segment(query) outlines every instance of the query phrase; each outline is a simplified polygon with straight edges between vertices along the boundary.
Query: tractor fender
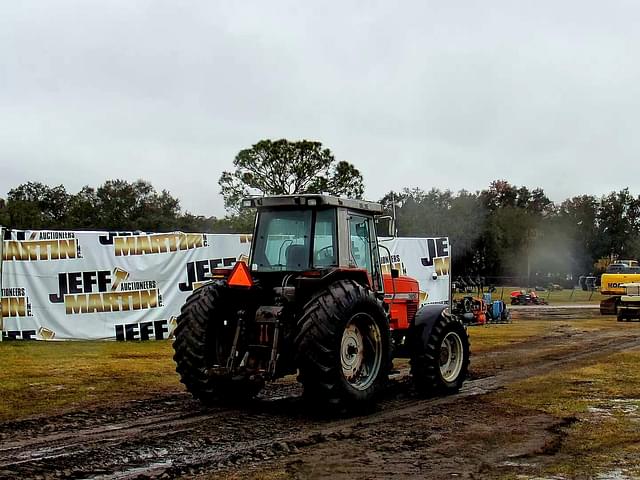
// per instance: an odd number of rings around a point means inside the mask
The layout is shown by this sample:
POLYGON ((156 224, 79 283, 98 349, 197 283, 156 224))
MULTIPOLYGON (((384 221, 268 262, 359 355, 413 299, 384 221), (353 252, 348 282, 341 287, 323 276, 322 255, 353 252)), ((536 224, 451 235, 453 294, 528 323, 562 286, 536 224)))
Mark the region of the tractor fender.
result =
POLYGON ((425 342, 430 336, 434 326, 447 308, 447 305, 425 305, 419 309, 411 321, 408 331, 398 331, 401 335, 406 334, 408 342, 404 344, 404 340, 395 344, 392 354, 392 358, 411 358, 413 352, 420 351, 425 342))
POLYGON ((425 305, 419 309, 415 316, 414 323, 413 321, 414 328, 424 326, 424 330, 422 332, 423 338, 428 338, 431 333, 431 331, 437 320, 447 308, 447 305, 425 305))

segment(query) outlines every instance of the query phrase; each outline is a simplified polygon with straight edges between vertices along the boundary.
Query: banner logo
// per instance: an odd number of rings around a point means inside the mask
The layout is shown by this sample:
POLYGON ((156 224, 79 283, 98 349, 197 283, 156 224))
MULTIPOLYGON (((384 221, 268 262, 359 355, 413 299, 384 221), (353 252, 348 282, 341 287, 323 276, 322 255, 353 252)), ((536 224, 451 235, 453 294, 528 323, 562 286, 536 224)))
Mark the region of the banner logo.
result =
POLYGON ((172 332, 171 328, 171 324, 171 320, 163 320, 149 321, 137 323, 119 324, 114 325, 115 329, 115 336, 117 341, 132 341, 141 340, 143 341, 152 339, 161 340, 168 338, 172 332))
POLYGON ((38 330, 38 336, 44 340, 53 340, 55 337, 55 332, 52 330, 46 327, 39 327, 38 330))
POLYGON ((112 271, 106 270, 62 273, 58 273, 58 292, 49 295, 49 302, 54 303, 64 303, 66 315, 126 311, 148 309, 162 307, 162 297, 155 280, 143 281, 129 281, 129 272, 117 267, 112 271))
POLYGON ((205 247, 207 247, 207 241, 206 234, 196 234, 172 233, 170 234, 155 234, 147 235, 117 236, 113 238, 114 252, 116 256, 126 256, 156 254, 188 250, 205 247))
POLYGON ((392 269, 397 269, 402 275, 406 275, 407 270, 404 264, 401 259, 400 255, 393 254, 389 257, 388 255, 382 256, 380 258, 382 273, 385 274, 390 274, 392 269))
POLYGON ((99 235, 99 243, 102 245, 113 245, 115 237, 123 236, 142 235, 147 235, 147 233, 138 231, 138 232, 117 231, 113 231, 103 235, 99 235))
POLYGON ((54 232, 44 231, 42 232, 33 232, 28 240, 5 240, 3 247, 3 261, 41 261, 82 258, 81 249, 78 240, 73 232, 54 232))
POLYGON ((1 315, 4 318, 19 317, 32 317, 32 306, 24 288, 2 288, 1 309, 1 315))
POLYGON ((421 259, 422 265, 426 267, 433 266, 437 275, 439 276, 444 275, 448 275, 450 270, 450 256, 448 238, 444 237, 438 238, 430 238, 426 239, 427 245, 428 256, 421 259))
POLYGON ((210 280, 210 276, 209 276, 213 269, 223 267, 229 267, 236 263, 236 257, 227 257, 225 258, 219 258, 190 262, 186 263, 186 272, 187 280, 178 284, 179 290, 183 292, 193 291, 201 286, 203 282, 210 280))
POLYGON ((40 326, 37 331, 33 329, 21 330, 10 330, 2 331, 2 337, 3 341, 32 340, 53 340, 55 337, 55 332, 49 328, 40 326))
POLYGON ((31 329, 29 330, 2 330, 2 337, 3 341, 24 340, 36 340, 36 331, 31 329))

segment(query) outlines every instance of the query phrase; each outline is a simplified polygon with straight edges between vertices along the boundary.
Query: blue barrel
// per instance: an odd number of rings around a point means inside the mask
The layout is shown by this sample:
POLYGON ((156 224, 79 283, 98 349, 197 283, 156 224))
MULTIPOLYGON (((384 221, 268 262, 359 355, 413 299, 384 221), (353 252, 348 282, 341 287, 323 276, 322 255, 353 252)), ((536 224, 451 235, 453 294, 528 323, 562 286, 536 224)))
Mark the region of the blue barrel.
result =
POLYGON ((497 301, 492 304, 492 317, 495 319, 500 319, 503 309, 504 303, 501 301, 497 301))

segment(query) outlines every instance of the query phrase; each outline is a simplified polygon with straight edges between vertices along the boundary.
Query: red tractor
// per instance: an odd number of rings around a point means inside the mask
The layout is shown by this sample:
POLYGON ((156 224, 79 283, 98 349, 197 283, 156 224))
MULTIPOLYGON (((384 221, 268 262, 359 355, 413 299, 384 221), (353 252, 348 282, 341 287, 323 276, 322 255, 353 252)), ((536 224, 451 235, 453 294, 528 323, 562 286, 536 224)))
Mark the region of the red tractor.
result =
POLYGON ((517 290, 519 291, 512 291, 510 295, 511 299, 511 305, 548 305, 547 301, 541 297, 539 297, 535 291, 517 290))
POLYGON ((375 218, 383 213, 380 204, 320 195, 296 195, 244 199, 243 206, 257 208, 257 218, 248 265, 240 261, 232 268, 213 271, 212 280, 194 292, 182 308, 175 332, 174 357, 181 380, 193 396, 205 402, 254 396, 267 381, 297 373, 306 397, 328 404, 347 406, 371 401, 385 384, 394 357, 410 358, 411 374, 418 392, 447 394, 459 390, 467 374, 469 362, 469 341, 465 325, 442 305, 428 305, 419 309, 419 291, 417 280, 399 276, 398 270, 383 276, 380 261, 380 246, 377 240, 375 218))

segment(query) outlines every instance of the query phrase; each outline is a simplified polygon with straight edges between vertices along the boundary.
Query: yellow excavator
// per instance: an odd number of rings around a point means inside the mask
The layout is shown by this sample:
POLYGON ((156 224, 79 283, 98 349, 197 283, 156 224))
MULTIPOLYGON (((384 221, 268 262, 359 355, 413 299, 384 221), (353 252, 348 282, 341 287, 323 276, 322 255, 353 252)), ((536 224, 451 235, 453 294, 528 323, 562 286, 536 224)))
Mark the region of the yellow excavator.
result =
POLYGON ((604 274, 602 274, 600 292, 604 295, 610 295, 612 296, 601 301, 600 306, 600 311, 602 315, 619 315, 623 301, 623 297, 627 294, 625 284, 640 283, 640 267, 637 260, 618 260, 608 265, 604 274))

